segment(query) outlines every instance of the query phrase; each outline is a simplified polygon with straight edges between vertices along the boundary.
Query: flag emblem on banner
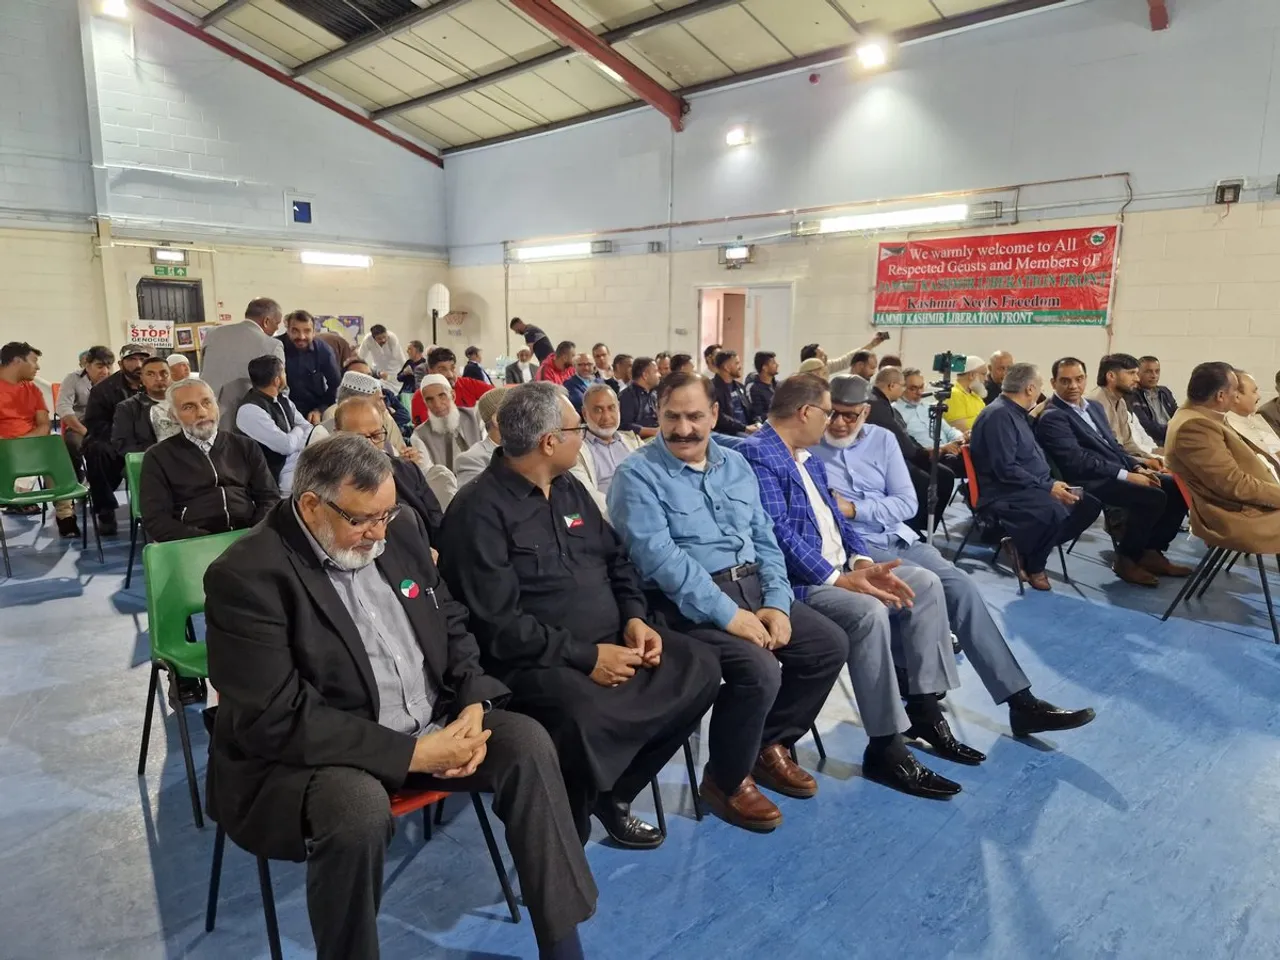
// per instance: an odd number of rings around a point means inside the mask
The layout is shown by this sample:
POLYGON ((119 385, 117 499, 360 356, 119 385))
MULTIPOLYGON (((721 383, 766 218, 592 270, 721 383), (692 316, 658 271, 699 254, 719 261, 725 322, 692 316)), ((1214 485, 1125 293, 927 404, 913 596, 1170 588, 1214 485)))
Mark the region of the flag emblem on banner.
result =
POLYGON ((1104 245, 1107 240, 1106 234, 1101 231, 1096 231, 1088 236, 1088 242, 1095 247, 1104 245))
POLYGON ((902 255, 906 251, 906 246, 891 246, 882 244, 880 250, 880 259, 881 261, 902 255))

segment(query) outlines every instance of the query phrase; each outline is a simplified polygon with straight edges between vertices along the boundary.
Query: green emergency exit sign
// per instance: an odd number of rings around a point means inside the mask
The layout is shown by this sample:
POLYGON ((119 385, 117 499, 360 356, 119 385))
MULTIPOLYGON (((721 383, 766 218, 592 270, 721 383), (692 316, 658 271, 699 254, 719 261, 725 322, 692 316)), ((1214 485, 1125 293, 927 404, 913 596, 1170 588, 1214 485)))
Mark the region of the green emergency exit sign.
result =
POLYGON ((188 268, 184 266, 177 266, 157 265, 153 268, 155 276, 167 277, 171 276, 181 278, 186 277, 188 272, 188 268))

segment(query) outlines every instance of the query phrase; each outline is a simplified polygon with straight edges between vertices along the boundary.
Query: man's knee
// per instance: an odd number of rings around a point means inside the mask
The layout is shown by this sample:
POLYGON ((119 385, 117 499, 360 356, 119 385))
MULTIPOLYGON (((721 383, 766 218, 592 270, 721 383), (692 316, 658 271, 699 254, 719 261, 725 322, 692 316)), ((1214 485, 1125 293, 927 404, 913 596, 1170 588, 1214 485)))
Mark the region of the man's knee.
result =
POLYGON ((381 782, 367 772, 345 767, 328 767, 315 771, 306 799, 306 815, 310 839, 315 842, 356 852, 386 844, 390 840, 394 825, 388 794, 381 782))
POLYGON ((723 650, 719 659, 719 667, 725 683, 741 697, 771 703, 776 697, 781 685, 781 673, 777 658, 774 653, 745 640, 738 640, 734 645, 723 650))
POLYGON ((803 644, 806 657, 815 664, 836 672, 849 659, 850 639, 846 631, 839 624, 803 604, 797 603, 793 606, 792 617, 793 629, 792 644, 803 644))
POLYGON ((510 757, 517 764, 530 767, 547 766, 552 769, 558 769, 559 763, 556 749, 548 733, 541 723, 527 716, 502 710, 496 710, 485 716, 484 727, 493 731, 488 745, 488 756, 510 757))
POLYGON ((944 598, 943 584, 939 576, 934 572, 924 567, 903 565, 894 572, 910 586, 918 599, 930 597, 937 599, 944 598))

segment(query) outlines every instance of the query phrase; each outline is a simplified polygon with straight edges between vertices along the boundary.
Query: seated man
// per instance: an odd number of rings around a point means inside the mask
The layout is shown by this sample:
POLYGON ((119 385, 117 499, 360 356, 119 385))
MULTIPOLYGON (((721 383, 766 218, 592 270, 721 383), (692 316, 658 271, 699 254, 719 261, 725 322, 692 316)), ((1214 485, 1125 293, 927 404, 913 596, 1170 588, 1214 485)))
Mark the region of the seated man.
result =
POLYGON ((356 354, 369 366, 369 372, 380 379, 394 382, 394 378, 402 367, 406 358, 405 352, 401 347, 396 334, 388 331, 383 324, 375 324, 370 329, 369 334, 360 344, 356 354))
MULTIPOLYGON (((853 542, 854 551, 880 563, 902 561, 895 573, 912 585, 918 598, 911 617, 915 619, 922 590, 910 579, 914 567, 934 573, 944 594, 947 622, 994 702, 1009 705, 1009 722, 1015 736, 1078 727, 1093 720, 1093 710, 1064 711, 1031 695, 1029 682, 987 608, 975 582, 905 524, 915 509, 915 494, 900 453, 880 428, 862 423, 865 395, 852 377, 837 377, 831 381, 831 415, 820 444, 813 447, 815 458, 823 462, 831 489, 850 505, 849 518, 837 517, 842 528, 850 527, 844 538, 853 542)), ((947 744, 926 701, 914 716, 911 696, 906 710, 914 725, 908 734, 925 740, 946 757, 947 744)), ((770 422, 789 448, 797 449, 810 435, 801 435, 802 416, 771 418, 770 422)), ((793 521, 774 519, 782 544, 788 543, 783 524, 793 521)), ((916 684, 909 679, 910 692, 917 692, 916 684)), ((750 460, 754 452, 743 450, 750 460)))
POLYGON ((569 399, 575 410, 581 414, 582 401, 588 386, 595 382, 595 371, 594 362, 590 355, 583 353, 578 353, 574 359, 575 372, 563 383, 569 399))
POLYGON ((494 452, 501 443, 501 435, 498 423, 497 414, 508 393, 507 389, 495 389, 485 394, 476 405, 476 412, 486 431, 484 436, 478 442, 455 458, 455 475, 458 488, 475 479, 488 467, 494 452))
POLYGON ((521 347, 517 353, 517 359, 506 367, 504 373, 506 384, 510 386, 531 381, 536 373, 536 367, 531 360, 532 355, 529 347, 521 347))
POLYGON ((749 398, 741 380, 741 361, 736 351, 721 349, 714 356, 714 398, 719 414, 714 427, 715 432, 735 436, 750 434, 759 429, 759 424, 752 412, 749 398))
POLYGON ((252 388, 242 400, 236 414, 236 430, 259 445, 282 496, 289 496, 296 461, 307 444, 313 427, 283 392, 286 385, 286 364, 273 354, 250 360, 247 369, 252 388))
POLYGON ((193 374, 190 367, 190 361, 186 354, 174 353, 165 358, 170 368, 171 382, 179 382, 193 376, 198 378, 199 374, 193 374))
MULTIPOLYGON (((412 425, 410 414, 405 408, 396 390, 386 382, 373 375, 371 366, 362 359, 356 358, 348 361, 344 368, 343 380, 339 381, 339 390, 336 397, 337 402, 344 399, 342 388, 347 381, 347 373, 360 374, 374 380, 379 385, 379 392, 388 413, 402 437, 408 437, 412 431, 412 425)), ((327 419, 332 413, 332 407, 324 414, 327 419)))
POLYGON ((565 340, 557 345, 554 353, 546 357, 539 366, 535 379, 539 381, 548 381, 558 385, 564 385, 576 372, 575 362, 576 346, 574 342, 565 340))
POLYGON ((580 839, 587 842, 593 811, 616 844, 639 849, 661 845, 661 832, 630 814, 630 803, 687 739, 715 698, 721 676, 712 654, 690 639, 654 625, 635 568, 582 485, 568 474, 581 444, 580 419, 555 384, 534 382, 513 389, 498 413, 503 443, 488 470, 461 490, 447 511, 441 555, 450 589, 468 606, 484 664, 513 690, 512 708, 542 722, 555 742, 580 839))
POLYGON ((1176 411, 1169 420, 1165 446, 1168 466, 1185 482, 1192 495, 1191 519, 1193 531, 1211 546, 1226 546, 1251 553, 1273 554, 1280 550, 1280 462, 1235 432, 1225 421, 1225 414, 1233 405, 1239 378, 1229 363, 1209 362, 1194 367, 1187 388, 1187 404, 1176 411))
POLYGON ((793 598, 783 558, 752 473, 743 457, 710 441, 718 413, 711 382, 690 374, 671 374, 657 388, 662 435, 630 457, 618 468, 608 495, 611 516, 647 586, 658 594, 657 607, 674 627, 702 642, 718 656, 724 679, 710 721, 709 757, 699 794, 716 814, 735 826, 762 832, 777 828, 783 817, 775 804, 758 790, 757 783, 792 798, 810 798, 819 790, 816 780, 790 757, 789 748, 811 728, 848 656, 848 642, 839 627, 793 598))
POLYGON ((656 388, 660 379, 656 362, 648 357, 638 357, 632 363, 631 380, 618 396, 621 429, 632 433, 643 439, 650 439, 658 434, 656 388))
POLYGON ((411 507, 419 516, 432 546, 439 544, 443 522, 443 509, 422 473, 415 463, 402 456, 395 456, 387 452, 385 430, 376 398, 353 397, 340 402, 335 413, 335 428, 340 433, 350 433, 362 436, 389 458, 396 489, 397 502, 411 507))
MULTIPOLYGON (((889 431, 896 439, 907 462, 919 505, 918 514, 907 522, 914 531, 924 532, 928 521, 928 492, 932 474, 933 445, 931 436, 921 443, 907 431, 905 416, 897 409, 896 403, 905 395, 905 373, 897 367, 883 367, 875 374, 869 402, 868 423, 889 431)), ((963 475, 963 465, 958 456, 958 445, 939 448, 939 463, 937 471, 937 508, 934 514, 935 529, 946 506, 950 502, 956 475, 963 475)), ((944 419, 941 424, 945 429, 955 431, 944 419)), ((928 422, 927 410, 923 416, 928 422)))
POLYGON ((1072 356, 1056 360, 1052 367, 1054 396, 1050 398, 1034 429, 1037 438, 1067 484, 1079 486, 1106 506, 1122 507, 1127 513, 1112 570, 1125 582, 1153 587, 1159 584, 1158 575, 1181 577, 1191 575, 1191 568, 1171 563, 1164 554, 1178 532, 1188 509, 1172 477, 1126 454, 1114 436, 1101 406, 1084 398, 1087 375, 1084 363, 1072 356))
POLYGON ((400 385, 400 392, 412 394, 416 392, 420 386, 421 378, 429 372, 425 352, 424 344, 419 340, 410 340, 406 346, 407 358, 396 377, 400 385))
MULTIPOLYGON (((482 396, 494 388, 487 380, 474 379, 466 374, 458 376, 456 354, 446 347, 436 347, 427 352, 427 373, 443 377, 452 392, 454 406, 460 409, 469 409, 474 407, 482 396)), ((421 392, 421 386, 427 381, 425 376, 419 379, 419 387, 411 402, 412 426, 419 426, 429 418, 429 411, 421 392)))
POLYGON ((142 391, 141 368, 143 362, 150 354, 146 347, 130 343, 121 348, 119 369, 94 385, 86 402, 83 424, 87 430, 83 447, 86 475, 92 493, 92 506, 97 518, 98 532, 105 537, 115 535, 117 531, 116 511, 119 505, 115 492, 124 476, 124 460, 112 441, 115 411, 121 402, 142 391))
POLYGON ((96 345, 85 351, 82 367, 62 380, 55 409, 61 434, 70 454, 79 478, 83 480, 82 449, 88 431, 83 422, 86 413, 87 402, 93 387, 110 376, 115 363, 115 355, 107 346, 96 345))
POLYGON ((391 462, 360 437, 339 435, 311 446, 298 461, 294 499, 280 502, 260 527, 235 544, 210 566, 205 578, 210 679, 220 695, 208 772, 208 812, 237 844, 258 855, 307 862, 308 911, 320 960, 378 957, 377 921, 386 846, 394 830, 388 795, 397 788, 494 792, 493 809, 503 822, 542 957, 582 957, 576 927, 595 911, 596 887, 576 837, 553 746, 538 724, 502 709, 510 691, 482 671, 464 607, 454 601, 439 577, 415 515, 399 517, 391 462))
POLYGON ((493 386, 493 381, 483 365, 482 350, 477 346, 472 345, 467 347, 465 351, 466 362, 461 377, 475 380, 493 386))
MULTIPOLYGON (((901 416, 903 427, 907 435, 921 447, 931 452, 933 445, 932 425, 930 415, 932 404, 925 396, 926 379, 920 368, 909 367, 902 370, 903 386, 901 396, 892 402, 893 409, 901 416)), ((940 452, 947 456, 958 458, 964 441, 963 434, 946 422, 945 418, 940 418, 939 428, 940 452)))
POLYGON ((749 375, 746 384, 746 388, 752 415, 758 422, 762 422, 767 418, 773 395, 777 385, 779 366, 775 353, 768 351, 756 351, 753 360, 755 372, 749 375))
POLYGON ((1278 395, 1259 407, 1258 412, 1280 436, 1280 371, 1278 371, 1275 378, 1275 387, 1278 395))
POLYGON ((454 471, 456 457, 481 440, 481 431, 479 418, 474 408, 458 409, 449 382, 443 375, 433 373, 425 376, 418 396, 422 397, 431 416, 414 431, 413 437, 425 446, 433 463, 454 471))
POLYGON ((170 383, 170 369, 166 359, 159 357, 149 357, 143 363, 140 372, 143 390, 118 404, 114 412, 112 430, 112 443, 120 457, 130 453, 142 453, 157 442, 152 415, 154 407, 165 401, 170 383))
POLYGON ((182 433, 152 446, 143 461, 140 483, 141 518, 149 540, 157 542, 184 539, 249 527, 257 523, 281 497, 259 446, 253 440, 218 429, 219 410, 211 388, 205 381, 191 378, 171 385, 168 400, 184 429, 182 433))
POLYGON ((1162 460, 1153 453, 1155 445, 1146 434, 1130 409, 1130 403, 1139 383, 1139 360, 1127 354, 1109 354, 1099 361, 1095 388, 1087 394, 1087 399, 1097 403, 1104 413, 1111 431, 1124 453, 1154 470, 1162 469, 1162 460))
POLYGON ((1147 434, 1161 447, 1165 445, 1168 424, 1178 405, 1170 389, 1160 384, 1161 368, 1159 359, 1153 356, 1139 357, 1139 386, 1128 398, 1130 406, 1147 434))
POLYGON ((1096 520, 1102 503, 1088 493, 1076 494, 1065 482, 1053 479, 1048 461, 1033 432, 1028 411, 1036 405, 1043 381, 1033 364, 1014 363, 1004 379, 1004 392, 978 417, 970 440, 979 496, 979 509, 995 518, 1008 533, 1017 551, 1016 576, 1041 591, 1052 589, 1044 568, 1053 547, 1073 541, 1096 520))
POLYGON ((1274 457, 1280 454, 1280 436, 1268 421, 1257 413, 1259 394, 1259 387, 1253 377, 1245 371, 1236 368, 1238 387, 1232 407, 1226 412, 1226 421, 1238 433, 1255 446, 1274 457))
POLYGON ((586 430, 572 473, 582 484, 595 501, 606 521, 609 519, 606 496, 618 466, 642 443, 634 433, 620 429, 620 403, 612 388, 603 382, 598 382, 588 389, 583 406, 583 414, 586 430))

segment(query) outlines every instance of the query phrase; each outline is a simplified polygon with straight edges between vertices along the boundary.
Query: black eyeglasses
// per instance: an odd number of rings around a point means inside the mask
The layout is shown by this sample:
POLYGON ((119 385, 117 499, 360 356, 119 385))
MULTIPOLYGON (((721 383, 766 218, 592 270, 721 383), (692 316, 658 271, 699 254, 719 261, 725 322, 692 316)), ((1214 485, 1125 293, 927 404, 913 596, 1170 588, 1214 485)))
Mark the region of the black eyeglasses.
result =
POLYGON ((584 436, 586 431, 589 430, 589 426, 585 421, 574 427, 562 428, 557 432, 562 434, 571 433, 577 433, 584 436))
POLYGON ((332 501, 325 499, 325 503, 348 523, 355 530, 364 532, 376 526, 389 524, 402 511, 402 505, 398 504, 394 506, 384 514, 372 517, 356 517, 344 510, 332 501))
POLYGON ((861 416, 862 411, 850 412, 833 409, 827 413, 828 420, 833 422, 838 419, 849 425, 855 424, 861 416))

